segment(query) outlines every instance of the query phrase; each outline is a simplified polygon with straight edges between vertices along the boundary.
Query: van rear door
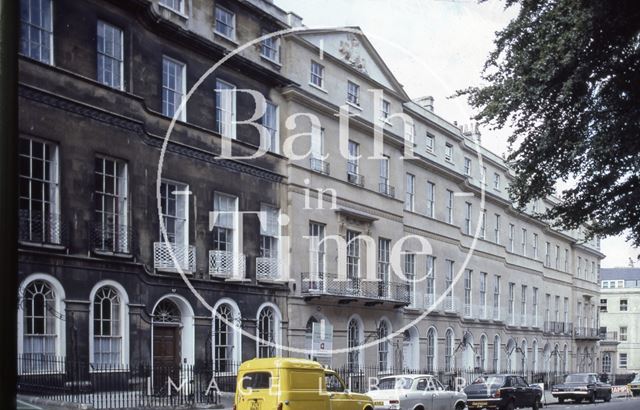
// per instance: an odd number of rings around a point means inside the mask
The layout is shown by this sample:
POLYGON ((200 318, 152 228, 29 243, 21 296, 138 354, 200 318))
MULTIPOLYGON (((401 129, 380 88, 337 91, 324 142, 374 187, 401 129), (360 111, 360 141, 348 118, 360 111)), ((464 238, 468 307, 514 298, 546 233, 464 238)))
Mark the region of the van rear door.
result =
POLYGON ((277 408, 279 396, 279 392, 277 388, 278 382, 278 370, 272 369, 270 370, 262 370, 248 371, 242 374, 238 382, 236 401, 236 410, 272 410, 277 408))

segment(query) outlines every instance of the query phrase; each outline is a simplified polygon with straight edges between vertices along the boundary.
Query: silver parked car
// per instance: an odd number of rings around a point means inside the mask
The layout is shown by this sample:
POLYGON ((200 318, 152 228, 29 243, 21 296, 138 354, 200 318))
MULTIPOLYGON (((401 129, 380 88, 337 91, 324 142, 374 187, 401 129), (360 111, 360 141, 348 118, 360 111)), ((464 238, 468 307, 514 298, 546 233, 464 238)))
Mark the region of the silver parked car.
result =
POLYGON ((418 375, 410 374, 389 376, 381 378, 376 388, 373 388, 365 394, 371 397, 374 403, 375 410, 461 410, 465 409, 466 394, 462 392, 450 391, 446 390, 438 379, 431 375, 418 375))

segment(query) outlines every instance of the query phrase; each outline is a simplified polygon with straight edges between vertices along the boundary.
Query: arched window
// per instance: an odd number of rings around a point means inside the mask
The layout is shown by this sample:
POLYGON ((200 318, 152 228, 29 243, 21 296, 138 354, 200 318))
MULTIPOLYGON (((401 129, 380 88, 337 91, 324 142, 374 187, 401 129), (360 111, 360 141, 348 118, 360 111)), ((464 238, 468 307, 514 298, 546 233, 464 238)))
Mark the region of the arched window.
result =
POLYGON ((495 335, 494 339, 493 348, 493 370, 497 373, 501 371, 500 366, 501 341, 499 335, 495 335))
POLYGON ((388 323, 384 320, 380 322, 377 331, 377 335, 379 340, 378 345, 378 355, 379 371, 386 371, 389 369, 390 349, 390 343, 387 338, 390 332, 388 323))
POLYGON ((565 344, 563 349, 563 353, 562 368, 563 373, 566 373, 568 369, 568 348, 567 344, 565 344))
POLYGON ((23 310, 23 354, 29 358, 39 358, 43 356, 53 356, 57 354, 56 343, 58 330, 56 313, 56 296, 51 285, 47 282, 43 280, 34 280, 24 289, 23 310))
POLYGON ((155 309, 154 308, 153 319, 154 323, 181 323, 181 313, 177 305, 167 297, 159 302, 155 309))
POLYGON ((315 360, 313 353, 313 327, 315 323, 318 323, 318 321, 315 317, 311 316, 308 320, 306 325, 305 336, 305 347, 307 358, 311 360, 315 360))
POLYGON ((487 367, 488 347, 488 343, 486 335, 482 334, 480 338, 479 362, 479 366, 482 371, 486 371, 488 366, 487 367))
POLYGON ((360 351, 361 339, 360 335, 361 331, 359 322, 354 318, 349 321, 348 326, 348 366, 351 371, 356 370, 360 368, 360 351))
POLYGON ((454 365, 453 350, 454 352, 454 334, 452 329, 447 329, 445 336, 445 372, 452 372, 454 365))
POLYGON ((515 371, 515 365, 517 361, 516 356, 515 354, 517 345, 514 339, 510 338, 507 343, 506 350, 506 358, 507 362, 506 365, 509 372, 511 372, 515 371))
POLYGON ((217 307, 214 319, 214 367, 216 371, 232 371, 236 356, 234 351, 236 342, 240 342, 236 338, 237 327, 239 326, 239 316, 232 305, 226 303, 222 303, 217 307))
POLYGON ((269 306, 266 306, 260 310, 258 317, 258 357, 263 358, 276 356, 277 352, 277 345, 279 342, 279 316, 273 307, 269 306))
POLYGON ((428 330, 427 335, 427 371, 431 372, 436 370, 436 364, 437 362, 436 357, 437 337, 436 333, 436 329, 432 327, 428 330))
POLYGON ((535 339, 532 344, 532 358, 531 369, 535 374, 538 370, 538 343, 535 339))
POLYGON ((102 286, 95 294, 93 302, 93 363, 98 366, 122 364, 123 337, 122 320, 122 308, 121 299, 116 290, 110 286, 102 286))

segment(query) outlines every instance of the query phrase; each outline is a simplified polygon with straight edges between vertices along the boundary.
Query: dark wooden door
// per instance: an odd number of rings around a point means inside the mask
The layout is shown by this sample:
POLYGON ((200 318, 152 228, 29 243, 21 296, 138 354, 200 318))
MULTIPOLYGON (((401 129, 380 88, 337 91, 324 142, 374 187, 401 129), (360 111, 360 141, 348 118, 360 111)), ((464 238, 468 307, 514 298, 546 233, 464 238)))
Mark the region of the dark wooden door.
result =
POLYGON ((168 387, 168 378, 170 378, 176 386, 179 385, 179 368, 181 359, 180 356, 180 328, 176 326, 154 326, 153 333, 153 355, 154 377, 154 390, 158 393, 166 394, 168 387))

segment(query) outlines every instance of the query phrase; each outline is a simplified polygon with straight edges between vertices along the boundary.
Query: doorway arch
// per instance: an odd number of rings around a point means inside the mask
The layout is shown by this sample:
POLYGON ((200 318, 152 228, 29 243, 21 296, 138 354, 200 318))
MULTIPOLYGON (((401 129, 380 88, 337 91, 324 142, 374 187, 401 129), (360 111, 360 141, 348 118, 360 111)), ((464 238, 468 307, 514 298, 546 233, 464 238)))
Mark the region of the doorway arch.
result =
POLYGON ((182 364, 193 364, 195 348, 194 313, 192 307, 184 297, 175 294, 162 296, 153 308, 152 319, 152 360, 154 366, 176 366, 182 364))

